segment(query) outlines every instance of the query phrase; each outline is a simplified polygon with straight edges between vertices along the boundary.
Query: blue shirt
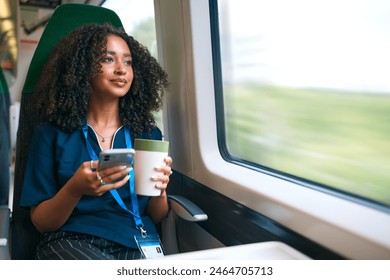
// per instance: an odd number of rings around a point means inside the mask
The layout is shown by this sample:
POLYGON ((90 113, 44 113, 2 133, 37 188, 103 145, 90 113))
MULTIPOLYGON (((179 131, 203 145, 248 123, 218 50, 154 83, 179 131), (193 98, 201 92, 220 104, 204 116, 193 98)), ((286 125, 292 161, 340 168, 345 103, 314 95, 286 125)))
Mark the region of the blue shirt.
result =
MULTIPOLYGON (((48 124, 38 128, 34 134, 30 147, 22 189, 20 203, 21 207, 29 208, 53 197, 73 175, 83 162, 90 161, 91 157, 88 152, 83 134, 81 129, 73 132, 66 132, 52 125, 48 124)), ((108 192, 99 197, 83 195, 65 224, 58 231, 65 231, 83 233, 94 235, 119 243, 126 246, 136 248, 137 246, 134 240, 134 235, 138 234, 133 217, 119 206, 109 191, 108 192)), ((155 227, 150 217, 146 216, 146 208, 150 197, 144 196, 138 196, 139 211, 145 228, 148 233, 156 233, 155 227)), ((132 209, 131 204, 129 182, 117 190, 128 209, 132 209)), ((124 128, 120 128, 113 139, 113 148, 126 148, 124 128)), ((98 156, 101 150, 94 132, 89 127, 88 134, 88 140, 98 156)), ((162 140, 161 131, 157 128, 137 137, 162 140)))

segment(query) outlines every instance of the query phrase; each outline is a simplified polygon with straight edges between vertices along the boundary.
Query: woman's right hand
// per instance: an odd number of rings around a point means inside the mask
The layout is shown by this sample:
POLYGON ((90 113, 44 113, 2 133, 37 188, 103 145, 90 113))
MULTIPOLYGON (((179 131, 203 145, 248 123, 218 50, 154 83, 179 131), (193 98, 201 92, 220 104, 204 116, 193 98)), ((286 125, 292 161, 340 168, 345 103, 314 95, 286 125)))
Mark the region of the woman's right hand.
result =
POLYGON ((100 196, 112 189, 120 188, 121 187, 128 182, 129 178, 130 178, 128 174, 131 168, 129 167, 118 166, 112 167, 102 170, 97 171, 98 161, 91 161, 85 162, 78 168, 76 172, 71 178, 68 183, 68 188, 72 195, 79 197, 83 195, 100 196), (119 180, 113 183, 108 183, 116 180, 119 180))

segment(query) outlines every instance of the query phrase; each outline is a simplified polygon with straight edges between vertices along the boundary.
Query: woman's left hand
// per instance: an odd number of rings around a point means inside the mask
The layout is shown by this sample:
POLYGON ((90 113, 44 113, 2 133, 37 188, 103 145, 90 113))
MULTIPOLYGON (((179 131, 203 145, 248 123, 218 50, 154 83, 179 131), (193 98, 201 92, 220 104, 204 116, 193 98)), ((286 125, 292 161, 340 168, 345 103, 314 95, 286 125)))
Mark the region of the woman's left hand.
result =
POLYGON ((152 176, 152 180, 156 182, 155 188, 162 190, 160 196, 152 196, 149 201, 147 209, 147 213, 152 219, 156 223, 160 222, 163 218, 167 216, 169 209, 166 190, 169 182, 169 178, 172 173, 171 165, 172 163, 172 158, 168 155, 164 160, 166 164, 164 165, 155 167, 155 171, 160 171, 158 175, 152 176))
POLYGON ((162 195, 164 193, 166 189, 169 182, 169 178, 172 173, 171 165, 172 163, 172 158, 169 156, 167 156, 164 160, 166 164, 167 165, 156 166, 154 170, 159 171, 163 173, 163 174, 156 175, 152 176, 152 180, 155 181, 156 181, 156 188, 160 189, 162 191, 162 195))

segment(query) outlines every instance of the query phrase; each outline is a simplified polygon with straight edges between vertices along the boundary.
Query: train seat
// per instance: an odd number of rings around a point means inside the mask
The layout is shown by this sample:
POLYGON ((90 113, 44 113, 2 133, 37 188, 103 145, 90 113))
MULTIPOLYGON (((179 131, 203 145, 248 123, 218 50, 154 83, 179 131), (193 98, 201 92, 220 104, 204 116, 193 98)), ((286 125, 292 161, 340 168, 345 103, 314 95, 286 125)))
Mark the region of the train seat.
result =
POLYGON ((9 116, 10 98, 9 94, 8 87, 5 77, 1 68, 0 69, 0 170, 2 170, 2 174, 0 178, 0 205, 7 205, 8 203, 9 192, 10 176, 10 137, 9 116))
MULTIPOLYGON (((56 9, 44 30, 31 62, 23 89, 20 108, 19 125, 17 135, 17 144, 15 168, 14 197, 13 201, 12 218, 10 226, 11 246, 11 259, 32 259, 36 245, 39 239, 40 234, 31 223, 29 211, 19 207, 19 199, 30 141, 35 128, 41 117, 33 108, 34 92, 36 84, 38 80, 44 64, 53 46, 63 37, 68 34, 77 27, 84 24, 93 22, 100 23, 109 22, 116 26, 122 26, 121 21, 115 12, 108 9, 96 6, 82 4, 68 3, 60 6, 56 9)), ((207 215, 189 201, 184 201, 177 197, 170 197, 169 200, 173 201, 171 209, 178 213, 178 217, 182 217, 188 220, 197 221, 207 219, 207 215)), ((167 244, 176 240, 168 238, 166 245, 163 241, 163 247, 171 248, 175 251, 175 245, 167 244)), ((2 215, 7 216, 6 209, 5 209, 2 215)))
POLYGON ((0 69, 0 168, 1 172, 0 181, 0 259, 9 257, 8 244, 8 236, 10 212, 8 205, 9 205, 10 168, 10 140, 9 117, 10 96, 9 95, 8 86, 5 77, 1 68, 0 69))

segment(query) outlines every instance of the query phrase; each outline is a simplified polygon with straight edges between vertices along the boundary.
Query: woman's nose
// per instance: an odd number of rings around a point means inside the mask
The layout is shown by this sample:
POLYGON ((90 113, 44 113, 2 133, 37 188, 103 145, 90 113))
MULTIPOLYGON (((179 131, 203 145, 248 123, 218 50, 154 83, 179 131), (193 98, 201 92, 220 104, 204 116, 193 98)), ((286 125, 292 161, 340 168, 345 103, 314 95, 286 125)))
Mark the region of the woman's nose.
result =
POLYGON ((122 75, 126 74, 126 70, 124 66, 122 64, 118 64, 116 67, 115 71, 114 73, 118 75, 122 75))

